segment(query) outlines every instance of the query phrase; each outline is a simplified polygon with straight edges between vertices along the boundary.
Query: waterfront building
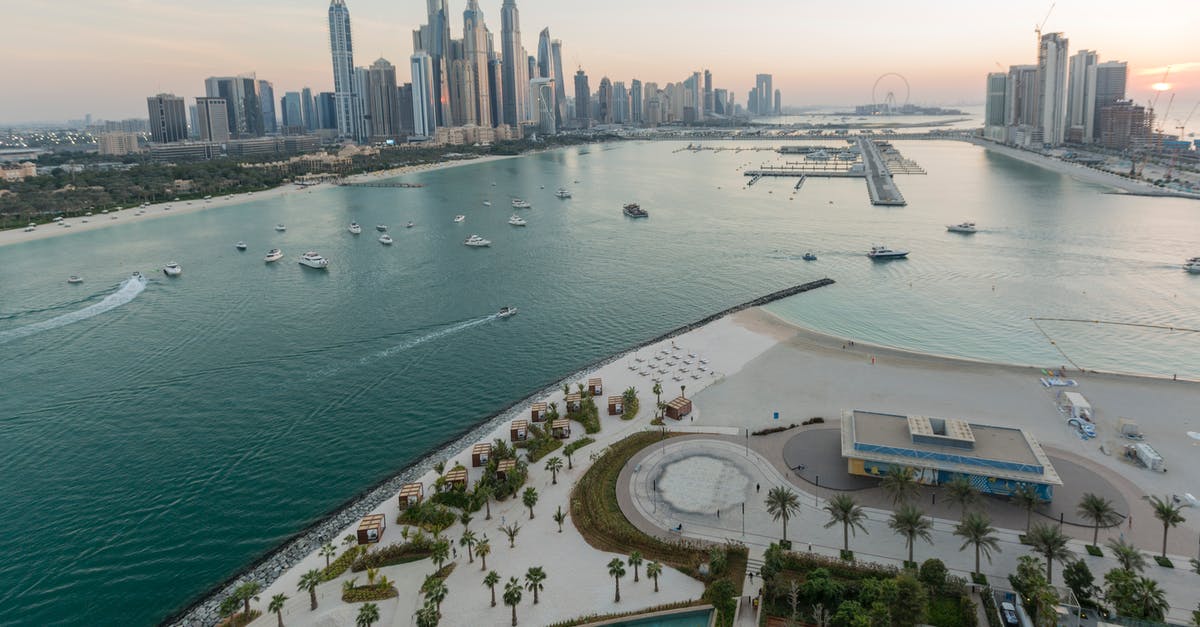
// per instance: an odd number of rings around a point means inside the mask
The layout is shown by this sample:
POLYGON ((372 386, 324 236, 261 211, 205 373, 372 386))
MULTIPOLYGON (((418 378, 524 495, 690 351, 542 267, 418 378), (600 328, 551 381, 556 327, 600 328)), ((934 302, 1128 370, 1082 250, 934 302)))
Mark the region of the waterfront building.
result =
POLYGON ((562 129, 569 118, 567 112, 566 83, 562 63, 562 41, 554 38, 551 42, 551 68, 556 90, 555 99, 557 107, 556 111, 558 128, 562 129))
POLYGON ((1038 65, 1038 123, 1037 127, 1040 131, 1042 143, 1052 146, 1061 145, 1065 139, 1066 113, 1065 109, 1066 97, 1065 91, 1067 72, 1067 62, 1068 40, 1060 33, 1047 33, 1041 37, 1039 44, 1038 65))
POLYGON ((344 0, 331 0, 328 14, 334 84, 334 111, 338 136, 342 139, 352 139, 359 136, 359 121, 362 115, 357 110, 355 96, 354 71, 350 17, 349 12, 344 0))
POLYGON ((122 156, 127 154, 139 152, 138 135, 135 133, 117 131, 101 133, 97 138, 97 143, 99 154, 103 155, 122 156))
POLYGON ((20 181, 26 178, 32 178, 37 176, 37 167, 35 163, 28 161, 19 163, 0 163, 0 180, 7 181, 20 181))
POLYGON ((258 93, 258 84, 254 74, 231 77, 210 77, 205 80, 206 96, 212 98, 223 98, 226 104, 230 135, 234 137, 255 137, 263 135, 262 107, 258 93))
POLYGON ((1081 50, 1070 57, 1067 94, 1066 116, 1066 140, 1075 143, 1091 143, 1093 139, 1096 97, 1095 90, 1098 57, 1095 51, 1081 50))
POLYGON ((448 73, 447 82, 451 114, 451 123, 456 126, 475 124, 476 119, 474 89, 474 82, 470 65, 464 54, 463 40, 452 40, 447 57, 447 69, 448 73))
POLYGON ((629 94, 623 81, 617 81, 613 83, 613 122, 620 124, 624 124, 629 122, 629 94))
POLYGON ((434 93, 432 59, 428 53, 422 51, 415 53, 411 57, 413 128, 413 134, 418 136, 427 137, 432 137, 436 128, 436 103, 434 99, 434 93))
POLYGON ((194 104, 188 107, 189 123, 189 138, 194 139, 198 137, 198 132, 199 126, 197 108, 194 104))
POLYGON ((590 112, 589 108, 590 92, 588 77, 581 68, 577 70, 574 79, 574 101, 576 126, 587 129, 590 125, 590 112))
POLYGON ((316 130, 319 126, 316 113, 316 103, 311 88, 305 86, 301 91, 302 116, 304 126, 307 131, 311 131, 316 130))
POLYGON ((503 99, 502 62, 500 58, 493 53, 489 53, 488 73, 489 97, 489 109, 493 127, 499 127, 503 125, 503 99))
POLYGON ((337 130, 336 102, 334 92, 320 92, 316 99, 317 128, 325 130, 337 130))
POLYGON ((1100 113, 1097 137, 1097 141, 1102 147, 1115 150, 1122 150, 1144 148, 1149 144, 1153 122, 1153 113, 1130 101, 1120 101, 1100 108, 1100 113))
POLYGON ((184 98, 171 94, 161 93, 147 98, 149 118, 149 125, 152 141, 159 143, 185 141, 188 137, 184 98))
POLYGON ((353 83, 355 87, 352 102, 352 112, 355 116, 353 128, 355 133, 353 137, 354 141, 364 143, 368 141, 372 131, 370 116, 369 94, 370 90, 370 73, 368 68, 362 67, 355 67, 353 73, 353 83))
POLYGON ((402 135, 395 66, 381 57, 372 64, 369 70, 369 104, 372 142, 379 142, 398 138, 402 135))
POLYGON ((716 88, 718 89, 714 89, 713 106, 713 111, 714 115, 725 116, 732 114, 728 109, 727 102, 729 97, 729 93, 727 89, 716 88))
MULTIPOLYGON (((1104 107, 1126 100, 1127 63, 1118 61, 1098 63, 1095 67, 1095 88, 1094 119, 1093 128, 1098 129, 1100 125, 1100 110, 1104 107)), ((1098 141, 1099 132, 1094 129, 1093 140, 1098 141)))
POLYGON ((297 134, 301 134, 305 132, 303 113, 302 97, 300 92, 286 92, 280 102, 280 107, 282 115, 282 132, 288 135, 297 134))
POLYGON ((601 79, 597 93, 598 107, 596 117, 598 124, 611 124, 613 121, 613 91, 612 84, 609 78, 606 76, 601 79))
POLYGON ((552 77, 552 61, 550 31, 548 27, 541 30, 539 37, 536 62, 537 74, 531 74, 531 78, 544 77, 552 77))
POLYGON ((198 132, 200 141, 220 143, 228 142, 231 137, 228 119, 228 106, 225 99, 216 97, 196 97, 198 132))
POLYGON ((271 82, 263 80, 258 80, 258 87, 261 109, 261 114, 263 122, 263 132, 269 134, 273 134, 278 132, 278 122, 274 103, 273 86, 271 82))
POLYGON ((644 102, 643 123, 647 126, 653 128, 658 126, 661 122, 662 117, 661 100, 661 93, 656 82, 647 82, 643 87, 643 98, 644 102))
POLYGON ((1003 72, 994 72, 987 75, 986 86, 984 132, 986 137, 995 141, 1007 142, 1006 126, 1008 117, 1007 107, 1008 103, 1008 74, 1003 72))
POLYGON ((755 87, 748 92, 747 101, 748 113, 755 116, 758 112, 758 92, 755 87))
POLYGON ((445 0, 427 0, 427 8, 428 22, 413 32, 414 52, 425 52, 430 56, 431 76, 435 122, 436 126, 447 126, 453 123, 449 83, 449 60, 447 56, 450 52, 451 42, 447 8, 445 0))
POLYGON ((1006 84, 1006 102, 1005 111, 1007 116, 1006 125, 1008 127, 1006 141, 1013 144, 1028 147, 1034 144, 1035 130, 1038 124, 1038 67, 1034 65, 1015 65, 1010 67, 1006 84))
POLYGON ((711 72, 707 68, 703 72, 703 117, 708 118, 714 114, 714 96, 711 72))
POLYGON ((495 124, 492 114, 491 95, 489 75, 489 57, 490 39, 484 20, 484 16, 476 0, 470 0, 464 13, 463 50, 465 72, 469 72, 469 77, 472 101, 464 107, 470 109, 474 120, 479 126, 490 127, 495 124))
POLYGON ((781 96, 781 90, 777 89, 774 92, 774 105, 773 110, 775 115, 782 115, 781 96))
POLYGON ((636 79, 632 79, 630 86, 630 122, 634 124, 641 124, 643 121, 644 108, 643 97, 643 86, 640 80, 636 79))
POLYGON ((539 77, 530 81, 530 92, 533 99, 533 110, 535 114, 538 132, 545 134, 553 134, 557 132, 557 123, 554 78, 539 77))
POLYGON ((772 75, 768 74, 757 74, 755 81, 755 95, 757 99, 754 110, 758 115, 769 115, 773 109, 771 100, 774 92, 772 75))
POLYGON ((504 0, 501 10, 501 46, 503 105, 503 122, 515 128, 528 118, 526 111, 528 80, 527 57, 521 45, 521 40, 518 9, 514 0, 504 0))
POLYGON ((399 115, 398 122, 401 136, 406 137, 413 133, 413 116, 412 83, 405 83, 397 87, 397 104, 399 115))

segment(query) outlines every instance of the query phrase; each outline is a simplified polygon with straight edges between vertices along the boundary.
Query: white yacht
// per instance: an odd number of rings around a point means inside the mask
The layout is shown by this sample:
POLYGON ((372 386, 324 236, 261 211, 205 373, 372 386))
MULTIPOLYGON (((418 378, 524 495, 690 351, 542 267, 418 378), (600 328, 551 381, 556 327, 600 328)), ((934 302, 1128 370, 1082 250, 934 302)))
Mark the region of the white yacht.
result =
POLYGON ((265 262, 269 263, 277 261, 283 257, 283 252, 279 249, 275 248, 270 250, 267 254, 264 259, 265 262))
POLYGON ((456 215, 453 220, 456 223, 461 223, 465 221, 465 215, 456 215))
POLYGON ((182 269, 180 265, 176 262, 172 261, 166 265, 163 269, 164 274, 168 276, 178 276, 182 274, 182 269))
POLYGON ((83 282, 82 278, 76 275, 72 275, 66 280, 70 284, 78 284, 83 282))
POLYGON ((516 209, 525 209, 533 207, 528 201, 523 200, 519 198, 514 198, 511 203, 512 207, 516 209))
POLYGON ((572 197, 572 193, 564 188, 560 188, 554 193, 558 198, 562 198, 564 199, 572 197))
POLYGON ((1183 266, 1186 271, 1190 273, 1196 274, 1200 274, 1200 257, 1194 257, 1187 260, 1183 266))
POLYGON ((489 207, 493 205, 492 204, 491 201, 487 200, 484 200, 482 204, 489 207))
POLYGON ((282 232, 286 231, 286 227, 284 224, 280 223, 274 227, 276 231, 281 232, 282 232))
POLYGON ((392 237, 387 233, 383 233, 378 239, 379 242, 385 245, 391 245, 394 241, 392 237))
POLYGON ((474 234, 471 234, 464 242, 465 245, 471 247, 486 247, 491 245, 491 241, 474 234))
POLYGON ((328 261, 319 254, 313 251, 308 251, 302 255, 299 261, 300 264, 311 268, 320 269, 325 269, 328 265, 328 261))
POLYGON ((388 229, 388 225, 378 224, 375 227, 377 231, 382 232, 386 232, 388 229))
POLYGON ((973 233, 977 232, 976 223, 968 221, 953 225, 947 225, 946 227, 947 231, 961 233, 973 233))
POLYGON ((517 214, 513 214, 508 221, 508 224, 515 226, 526 226, 527 222, 517 214))
POLYGON ((351 222, 348 227, 348 231, 352 234, 356 235, 361 234, 362 230, 361 226, 356 222, 351 222))
POLYGON ((415 223, 411 221, 410 221, 406 223, 406 228, 413 228, 415 225, 415 223))
POLYGON ((830 157, 829 153, 823 150, 818 150, 805 155, 806 160, 821 161, 828 161, 830 157))
POLYGON ((885 246, 873 246, 867 254, 867 256, 872 259, 878 260, 897 259, 904 258, 909 254, 908 251, 898 250, 891 249, 885 246))
POLYGON ((496 315, 500 318, 506 318, 515 315, 518 311, 516 307, 503 306, 496 315))
POLYGON ((247 249, 247 245, 244 241, 240 241, 235 244, 235 248, 240 251, 243 251, 247 249))

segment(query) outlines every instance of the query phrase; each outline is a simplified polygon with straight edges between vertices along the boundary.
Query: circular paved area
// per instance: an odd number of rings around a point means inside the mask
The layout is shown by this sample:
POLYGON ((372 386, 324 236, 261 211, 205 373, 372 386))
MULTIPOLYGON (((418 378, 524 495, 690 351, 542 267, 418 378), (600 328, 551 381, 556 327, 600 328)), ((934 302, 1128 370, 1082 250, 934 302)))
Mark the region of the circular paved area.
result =
POLYGON ((708 454, 698 454, 680 458, 657 467, 651 481, 657 481, 657 487, 661 500, 666 506, 682 512, 710 514, 718 510, 735 506, 743 502, 751 479, 738 465, 708 454))

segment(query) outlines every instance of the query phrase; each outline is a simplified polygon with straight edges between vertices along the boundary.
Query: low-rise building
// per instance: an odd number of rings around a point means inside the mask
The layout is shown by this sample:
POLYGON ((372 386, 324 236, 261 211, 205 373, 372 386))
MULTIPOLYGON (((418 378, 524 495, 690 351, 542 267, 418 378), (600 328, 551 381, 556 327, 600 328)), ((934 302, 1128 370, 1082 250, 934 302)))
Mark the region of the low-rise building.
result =
POLYGON ((33 177, 37 175, 37 166, 31 162, 23 162, 18 164, 6 163, 0 164, 0 179, 7 181, 17 181, 33 177))

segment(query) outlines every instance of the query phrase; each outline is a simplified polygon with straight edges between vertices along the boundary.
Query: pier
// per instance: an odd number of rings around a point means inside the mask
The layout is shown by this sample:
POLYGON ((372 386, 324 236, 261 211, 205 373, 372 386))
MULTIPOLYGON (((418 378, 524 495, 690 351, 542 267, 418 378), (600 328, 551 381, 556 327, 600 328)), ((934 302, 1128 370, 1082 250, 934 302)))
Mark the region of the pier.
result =
POLYGON ((883 206, 906 206, 906 202, 895 184, 892 173, 874 141, 860 137, 858 143, 862 158, 868 190, 872 204, 883 206))
MULTIPOLYGON (((915 162, 905 158, 889 142, 878 142, 868 137, 860 137, 855 140, 858 148, 849 148, 856 158, 851 161, 838 158, 847 151, 838 152, 834 158, 816 160, 786 161, 781 165, 763 165, 756 169, 748 169, 743 172, 744 176, 752 177, 746 187, 750 187, 765 177, 794 177, 798 179, 793 189, 798 191, 809 177, 844 178, 865 178, 871 203, 878 206, 906 206, 906 201, 893 180, 893 167, 899 174, 923 174, 927 173, 915 162)), ((834 149, 827 146, 807 147, 796 147, 784 146, 774 150, 784 155, 795 154, 809 155, 818 151, 827 153, 834 149)))
POLYGON ((373 182, 351 183, 338 181, 337 185, 344 187, 388 188, 421 188, 425 186, 421 183, 401 182, 373 182))

